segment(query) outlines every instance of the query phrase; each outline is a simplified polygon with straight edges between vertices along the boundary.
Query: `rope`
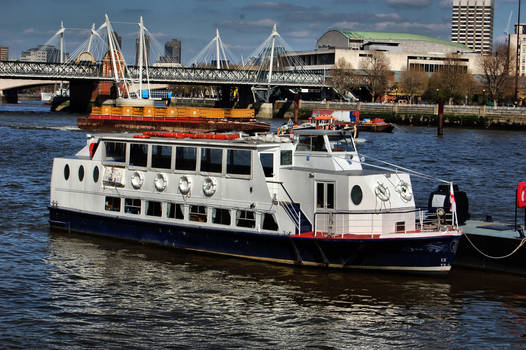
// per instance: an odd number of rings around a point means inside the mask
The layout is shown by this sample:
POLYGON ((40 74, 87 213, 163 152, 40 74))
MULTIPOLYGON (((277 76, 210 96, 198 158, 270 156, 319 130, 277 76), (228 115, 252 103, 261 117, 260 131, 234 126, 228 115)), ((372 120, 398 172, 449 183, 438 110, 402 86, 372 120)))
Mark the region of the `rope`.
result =
POLYGON ((491 259, 495 259, 495 260, 508 258, 518 251, 526 242, 526 238, 523 238, 518 246, 510 253, 506 255, 497 257, 486 254, 476 247, 473 242, 469 239, 468 234, 464 234, 465 237, 475 250, 484 256, 491 259))

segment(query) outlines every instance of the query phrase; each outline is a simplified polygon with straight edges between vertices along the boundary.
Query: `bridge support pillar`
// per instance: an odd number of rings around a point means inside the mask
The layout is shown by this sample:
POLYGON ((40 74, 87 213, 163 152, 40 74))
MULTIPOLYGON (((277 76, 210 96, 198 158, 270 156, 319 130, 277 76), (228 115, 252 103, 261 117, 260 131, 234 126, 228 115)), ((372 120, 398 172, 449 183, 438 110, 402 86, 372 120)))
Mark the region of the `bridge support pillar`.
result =
POLYGON ((17 104, 18 102, 18 89, 16 88, 12 88, 14 89, 9 89, 3 90, 3 94, 2 101, 4 103, 17 104))
POLYGON ((253 95, 250 86, 246 86, 244 85, 238 87, 238 102, 237 107, 240 108, 247 108, 249 105, 254 103, 253 95))
POLYGON ((71 112, 82 113, 89 112, 90 102, 91 102, 93 91, 97 88, 97 83, 95 82, 83 80, 70 80, 70 108, 71 112))
POLYGON ((265 102, 267 103, 262 103, 258 112, 257 117, 257 118, 272 119, 273 117, 273 103, 271 103, 265 102))

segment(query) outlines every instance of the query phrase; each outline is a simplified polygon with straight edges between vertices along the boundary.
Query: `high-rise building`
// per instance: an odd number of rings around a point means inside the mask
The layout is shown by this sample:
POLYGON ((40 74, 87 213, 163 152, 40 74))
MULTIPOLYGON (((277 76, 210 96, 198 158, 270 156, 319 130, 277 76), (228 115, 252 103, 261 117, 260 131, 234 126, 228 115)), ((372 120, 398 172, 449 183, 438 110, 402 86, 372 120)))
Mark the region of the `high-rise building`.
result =
POLYGON ((494 10, 494 0, 453 0, 451 34, 451 41, 463 44, 481 54, 491 54, 493 46, 493 32, 494 10))
POLYGON ((172 39, 171 41, 165 43, 165 53, 163 57, 162 55, 161 62, 166 63, 176 63, 180 64, 181 62, 181 41, 176 39, 172 39))
POLYGON ((515 58, 517 53, 517 34, 519 37, 519 50, 518 54, 519 62, 519 69, 518 71, 520 76, 526 76, 526 24, 515 24, 515 34, 510 34, 508 38, 509 56, 511 58, 512 72, 516 72, 516 62, 515 58))
MULTIPOLYGON (((146 64, 147 61, 150 66, 154 62, 150 62, 150 39, 149 35, 145 34, 144 37, 144 47, 146 48, 146 52, 144 53, 143 51, 143 64, 146 64)), ((135 65, 137 66, 139 63, 140 43, 140 39, 138 37, 136 40, 136 56, 135 65)))
MULTIPOLYGON (((32 62, 60 63, 60 50, 55 47, 56 46, 50 45, 39 45, 35 48, 32 48, 28 50, 22 52, 20 59, 21 61, 32 62)), ((67 61, 69 60, 69 54, 65 52, 64 56, 64 60, 67 61)))
POLYGON ((0 46, 0 61, 7 61, 9 58, 9 48, 4 46, 0 46))

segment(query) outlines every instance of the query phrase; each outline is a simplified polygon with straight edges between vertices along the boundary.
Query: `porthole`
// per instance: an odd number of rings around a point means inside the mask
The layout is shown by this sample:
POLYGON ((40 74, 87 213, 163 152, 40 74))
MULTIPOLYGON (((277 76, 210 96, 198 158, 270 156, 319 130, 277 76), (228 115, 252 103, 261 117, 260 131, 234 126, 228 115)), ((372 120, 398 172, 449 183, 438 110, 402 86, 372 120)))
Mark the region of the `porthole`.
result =
POLYGON ((78 170, 78 175, 79 181, 81 181, 82 183, 84 176, 84 169, 83 165, 80 165, 79 169, 78 170))
POLYGON ((358 185, 354 185, 351 191, 351 198, 352 202, 356 205, 359 205, 361 202, 363 197, 363 193, 360 186, 358 185))
POLYGON ((70 168, 68 164, 66 164, 64 168, 64 176, 65 180, 68 180, 70 175, 70 168))
POLYGON ((98 182, 99 178, 99 170, 98 166, 95 166, 93 170, 93 180, 96 184, 98 182))

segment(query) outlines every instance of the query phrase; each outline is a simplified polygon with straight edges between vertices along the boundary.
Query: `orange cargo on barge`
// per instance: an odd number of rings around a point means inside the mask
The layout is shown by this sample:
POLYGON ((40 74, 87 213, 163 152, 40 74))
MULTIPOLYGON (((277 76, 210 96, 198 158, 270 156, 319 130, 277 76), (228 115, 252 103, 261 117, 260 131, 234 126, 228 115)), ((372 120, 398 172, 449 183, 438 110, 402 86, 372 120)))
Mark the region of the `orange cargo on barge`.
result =
POLYGON ((116 106, 104 105, 100 107, 93 107, 90 116, 78 118, 77 122, 79 129, 93 131, 138 131, 159 130, 173 132, 222 132, 231 131, 262 132, 269 131, 270 124, 257 121, 254 116, 254 109, 205 108, 199 107, 165 107, 143 106, 116 106))

